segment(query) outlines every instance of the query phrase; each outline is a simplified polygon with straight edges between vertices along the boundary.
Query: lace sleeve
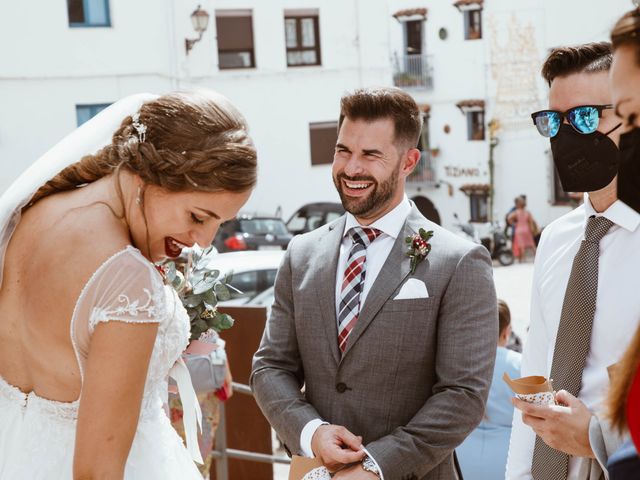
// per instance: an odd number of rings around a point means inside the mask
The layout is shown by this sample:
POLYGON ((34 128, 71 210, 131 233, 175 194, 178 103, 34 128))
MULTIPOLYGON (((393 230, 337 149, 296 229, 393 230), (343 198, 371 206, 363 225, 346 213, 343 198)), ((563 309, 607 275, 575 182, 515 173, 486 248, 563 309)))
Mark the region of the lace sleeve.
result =
POLYGON ((165 296, 162 280, 154 266, 135 249, 130 247, 110 258, 95 272, 82 293, 79 303, 88 317, 89 334, 99 322, 117 321, 132 323, 159 323, 163 320, 165 296))

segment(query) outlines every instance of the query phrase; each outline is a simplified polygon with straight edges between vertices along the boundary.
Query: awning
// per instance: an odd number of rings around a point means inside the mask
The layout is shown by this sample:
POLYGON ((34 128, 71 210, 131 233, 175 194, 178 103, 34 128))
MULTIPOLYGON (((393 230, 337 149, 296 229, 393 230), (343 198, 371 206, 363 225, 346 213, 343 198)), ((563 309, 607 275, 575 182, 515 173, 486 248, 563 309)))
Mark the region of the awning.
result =
POLYGON ((490 193, 491 188, 489 184, 464 184, 458 189, 467 195, 473 195, 471 194, 482 195, 486 195, 490 193))
POLYGON ((393 14, 392 16, 398 20, 402 19, 405 20, 413 19, 412 17, 416 17, 415 19, 420 19, 424 20, 427 16, 427 8, 415 8, 411 9, 406 9, 400 10, 393 14))

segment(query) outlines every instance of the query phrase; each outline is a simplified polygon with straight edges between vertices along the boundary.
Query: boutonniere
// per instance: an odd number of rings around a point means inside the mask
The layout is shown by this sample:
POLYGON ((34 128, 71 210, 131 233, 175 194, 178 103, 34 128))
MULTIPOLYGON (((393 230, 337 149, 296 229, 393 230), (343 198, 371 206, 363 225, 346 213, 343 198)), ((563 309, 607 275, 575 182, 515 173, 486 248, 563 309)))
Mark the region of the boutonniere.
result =
POLYGON ((410 269, 410 273, 413 274, 418 264, 424 260, 431 251, 431 245, 429 241, 434 235, 434 231, 427 231, 420 227, 419 232, 405 238, 408 248, 407 255, 411 258, 410 269))

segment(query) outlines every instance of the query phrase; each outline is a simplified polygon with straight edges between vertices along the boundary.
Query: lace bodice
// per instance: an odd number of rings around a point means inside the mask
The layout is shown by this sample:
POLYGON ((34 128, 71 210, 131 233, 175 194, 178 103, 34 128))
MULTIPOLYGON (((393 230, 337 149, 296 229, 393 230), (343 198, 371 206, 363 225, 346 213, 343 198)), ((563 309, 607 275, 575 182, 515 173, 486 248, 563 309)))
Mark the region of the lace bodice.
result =
POLYGON ((162 414, 162 407, 167 395, 167 374, 188 344, 189 332, 189 317, 172 287, 164 285, 160 275, 152 264, 136 249, 130 246, 105 261, 93 275, 84 288, 77 302, 71 322, 71 337, 78 361, 82 378, 87 357, 91 335, 100 322, 119 321, 130 323, 159 323, 158 332, 149 365, 140 415, 141 420, 162 414))
MULTIPOLYGON (((196 423, 198 414, 196 398, 183 363, 175 363, 188 343, 190 321, 173 288, 164 285, 158 272, 134 247, 127 247, 104 262, 86 284, 76 304, 71 322, 71 337, 82 376, 85 369, 91 337, 99 323, 116 321, 132 323, 153 322, 159 325, 149 364, 139 420, 125 467, 124 478, 138 480, 150 478, 165 480, 178 478, 195 480, 201 477, 193 461, 202 462, 197 446, 196 423), (188 439, 188 451, 171 425, 163 407, 167 397, 167 376, 170 370, 178 382, 181 396, 191 400, 194 407, 191 411, 185 408, 185 419, 191 414, 191 423, 185 421, 185 427, 192 425, 188 439)), ((72 402, 59 402, 39 397, 35 392, 27 394, 10 385, 0 377, 0 478, 24 478, 35 479, 72 477, 79 400, 72 402)))
POLYGON ((318 467, 310 471, 304 476, 302 480, 330 480, 331 476, 330 472, 324 467, 318 467))

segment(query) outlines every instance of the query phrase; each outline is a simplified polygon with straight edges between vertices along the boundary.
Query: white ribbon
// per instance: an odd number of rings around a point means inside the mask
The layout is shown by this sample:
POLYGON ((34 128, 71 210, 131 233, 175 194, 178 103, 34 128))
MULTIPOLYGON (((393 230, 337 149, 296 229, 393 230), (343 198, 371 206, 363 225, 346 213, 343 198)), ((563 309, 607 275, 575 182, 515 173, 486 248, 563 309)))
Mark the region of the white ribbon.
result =
POLYGON ((193 460, 200 464, 204 464, 201 454, 198 442, 197 433, 198 428, 202 433, 202 414, 199 402, 192 384, 189 372, 182 358, 179 359, 170 370, 169 375, 176 381, 183 408, 183 422, 186 440, 186 446, 193 460))

